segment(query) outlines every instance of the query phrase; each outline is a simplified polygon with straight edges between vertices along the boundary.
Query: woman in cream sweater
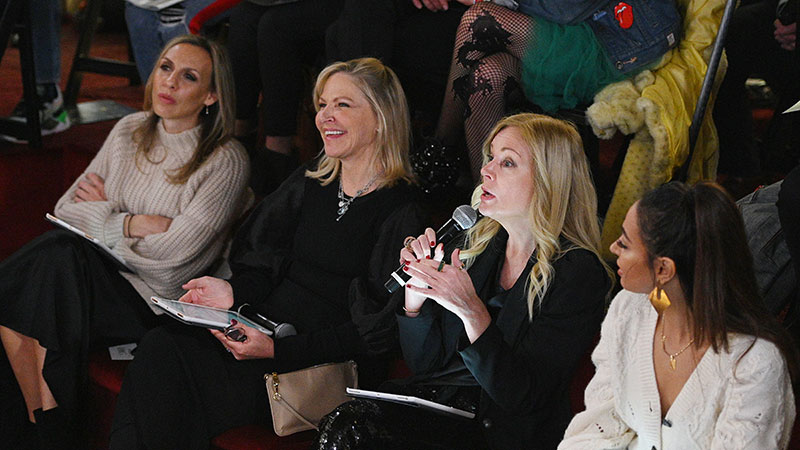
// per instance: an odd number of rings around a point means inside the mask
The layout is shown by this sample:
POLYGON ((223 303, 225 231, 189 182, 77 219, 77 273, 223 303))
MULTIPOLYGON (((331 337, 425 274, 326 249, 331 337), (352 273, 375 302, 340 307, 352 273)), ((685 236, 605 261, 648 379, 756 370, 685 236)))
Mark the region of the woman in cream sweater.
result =
POLYGON ((241 213, 246 199, 247 158, 240 145, 230 138, 233 124, 232 84, 227 57, 217 45, 196 36, 174 38, 164 49, 146 87, 144 111, 120 119, 86 171, 57 202, 55 215, 99 239, 125 260, 131 271, 120 271, 114 261, 85 240, 67 231, 51 231, 39 237, 0 264, 0 334, 7 359, 0 357, 1 369, 14 372, 20 390, 10 382, 1 388, 17 400, 20 392, 29 416, 26 422, 21 408, 12 412, 22 426, 4 430, 19 436, 0 436, 5 443, 20 439, 29 444, 37 434, 40 448, 77 448, 82 428, 80 412, 86 377, 86 358, 90 347, 138 340, 157 320, 144 301, 154 294, 173 298, 182 294, 181 283, 207 270, 220 254, 233 220, 241 213))
POLYGON ((723 190, 713 183, 701 183, 691 188, 681 183, 669 183, 647 194, 628 211, 620 238, 610 248, 616 254, 623 290, 614 299, 602 326, 601 339, 592 356, 597 372, 585 391, 586 410, 573 419, 558 449, 786 449, 796 412, 790 375, 796 377, 797 359, 786 333, 766 309, 759 296, 739 210, 723 190))

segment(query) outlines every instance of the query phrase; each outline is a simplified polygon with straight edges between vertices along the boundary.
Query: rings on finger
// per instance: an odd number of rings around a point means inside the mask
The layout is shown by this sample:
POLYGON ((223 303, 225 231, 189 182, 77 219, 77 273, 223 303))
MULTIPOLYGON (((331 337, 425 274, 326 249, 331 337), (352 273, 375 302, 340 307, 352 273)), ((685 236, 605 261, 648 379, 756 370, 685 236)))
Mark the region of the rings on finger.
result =
POLYGON ((460 264, 462 265, 458 266, 458 270, 461 271, 465 270, 464 269, 464 264, 460 264))
POLYGON ((445 261, 443 260, 441 261, 440 261, 439 265, 436 270, 441 273, 445 265, 445 261))
POLYGON ((231 349, 227 347, 226 346, 226 351, 229 353, 231 353, 231 349))
POLYGON ((412 251, 411 247, 410 246, 411 244, 416 238, 412 236, 409 236, 405 238, 403 243, 404 247, 410 251, 412 251))

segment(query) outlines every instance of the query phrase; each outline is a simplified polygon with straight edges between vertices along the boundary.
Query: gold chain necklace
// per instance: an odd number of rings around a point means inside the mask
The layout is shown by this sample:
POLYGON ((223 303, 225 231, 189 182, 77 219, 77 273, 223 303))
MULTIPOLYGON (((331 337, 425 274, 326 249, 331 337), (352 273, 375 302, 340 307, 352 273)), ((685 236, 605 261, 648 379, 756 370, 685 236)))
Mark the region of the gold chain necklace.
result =
POLYGON ((666 337, 663 331, 663 314, 658 318, 662 319, 661 341, 662 345, 662 349, 665 354, 669 357, 669 364, 672 370, 676 370, 677 364, 676 358, 681 354, 693 343, 695 339, 693 338, 681 349, 677 352, 671 355, 666 349, 666 337))

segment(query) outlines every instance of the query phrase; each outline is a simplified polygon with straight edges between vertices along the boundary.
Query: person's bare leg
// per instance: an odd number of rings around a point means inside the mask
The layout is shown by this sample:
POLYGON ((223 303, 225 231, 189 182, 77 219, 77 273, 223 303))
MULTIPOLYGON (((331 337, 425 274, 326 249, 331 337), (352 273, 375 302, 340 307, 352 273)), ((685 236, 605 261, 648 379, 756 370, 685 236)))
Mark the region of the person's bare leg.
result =
POLYGON ((39 345, 38 341, 34 340, 37 366, 37 374, 39 386, 39 391, 41 403, 41 407, 43 411, 46 411, 57 407, 58 405, 48 385, 43 376, 43 369, 47 350, 39 345))
POLYGON ((47 410, 56 407, 57 403, 42 376, 42 370, 46 353, 46 349, 40 346, 37 340, 23 335, 6 327, 0 326, 0 337, 11 366, 21 390, 31 422, 35 422, 33 411, 37 409, 47 410))

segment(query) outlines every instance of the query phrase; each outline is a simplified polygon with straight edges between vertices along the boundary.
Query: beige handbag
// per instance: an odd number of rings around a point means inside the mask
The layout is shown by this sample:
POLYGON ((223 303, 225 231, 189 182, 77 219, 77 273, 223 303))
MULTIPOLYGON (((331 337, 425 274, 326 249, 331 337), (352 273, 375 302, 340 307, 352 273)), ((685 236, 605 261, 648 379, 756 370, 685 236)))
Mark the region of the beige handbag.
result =
POLYGON ((345 391, 346 387, 358 388, 357 364, 353 360, 341 363, 327 363, 283 374, 271 373, 264 374, 274 430, 278 436, 287 436, 298 432, 312 429, 318 430, 317 425, 324 416, 346 401, 350 400, 345 391))

